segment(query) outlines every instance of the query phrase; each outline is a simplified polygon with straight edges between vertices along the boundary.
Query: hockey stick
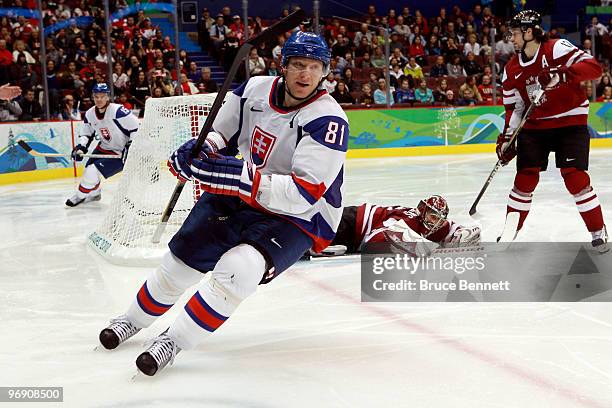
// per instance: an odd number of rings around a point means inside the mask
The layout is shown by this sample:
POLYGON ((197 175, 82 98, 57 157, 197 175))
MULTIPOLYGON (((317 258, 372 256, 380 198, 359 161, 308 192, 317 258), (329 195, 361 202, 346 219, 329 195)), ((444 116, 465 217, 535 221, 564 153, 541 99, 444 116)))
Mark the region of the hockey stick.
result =
MULTIPOLYGON (((509 142, 505 149, 502 152, 502 154, 506 152, 515 141, 515 140, 527 121, 531 113, 544 94, 544 90, 540 89, 535 92, 534 99, 523 116, 520 123, 513 133, 509 142)), ((501 160, 498 160, 492 171, 485 182, 469 211, 469 215, 472 216, 477 212, 477 206, 491 182, 495 175, 503 165, 501 160)))
MULTIPOLYGON (((50 153, 40 152, 34 149, 23 140, 20 140, 16 143, 32 156, 41 157, 71 157, 71 154, 55 153, 50 153)), ((120 155, 115 155, 93 154, 81 154, 80 156, 84 158, 88 158, 101 159, 101 158, 108 159, 120 159, 123 157, 120 155)))
MULTIPOLYGON (((212 105, 202 129, 199 134, 197 141, 191 151, 192 157, 198 156, 205 142, 206 138, 221 107, 237 72, 243 61, 248 55, 251 49, 296 27, 305 19, 305 10, 299 9, 285 18, 274 24, 256 36, 246 41, 239 49, 235 57, 224 82, 217 95, 212 105)), ((159 243, 168 221, 180 196, 185 185, 185 182, 179 180, 162 215, 162 217, 151 239, 152 243, 159 243)))

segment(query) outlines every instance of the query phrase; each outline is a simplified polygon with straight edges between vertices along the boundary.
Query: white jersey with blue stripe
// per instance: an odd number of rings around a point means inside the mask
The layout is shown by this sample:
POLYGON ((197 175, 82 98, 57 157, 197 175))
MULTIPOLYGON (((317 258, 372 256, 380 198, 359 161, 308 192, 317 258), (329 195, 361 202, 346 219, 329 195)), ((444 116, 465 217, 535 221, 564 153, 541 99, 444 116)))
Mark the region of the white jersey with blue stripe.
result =
POLYGON ((320 90, 306 102, 291 108, 282 108, 276 101, 277 87, 282 85, 281 77, 253 77, 228 96, 212 127, 225 139, 225 154, 235 154, 238 150, 244 159, 254 164, 261 174, 260 182, 255 199, 262 209, 276 214, 295 224, 314 240, 314 250, 322 250, 333 240, 342 215, 344 165, 349 137, 348 119, 339 104, 324 90, 320 90))
POLYGON ((78 143, 85 147, 94 136, 94 132, 99 135, 99 142, 98 149, 111 152, 121 153, 125 146, 133 135, 137 132, 139 125, 138 119, 131 111, 120 104, 110 103, 105 112, 103 117, 99 118, 96 114, 95 110, 95 106, 89 109, 85 114, 83 126, 80 134, 78 143))

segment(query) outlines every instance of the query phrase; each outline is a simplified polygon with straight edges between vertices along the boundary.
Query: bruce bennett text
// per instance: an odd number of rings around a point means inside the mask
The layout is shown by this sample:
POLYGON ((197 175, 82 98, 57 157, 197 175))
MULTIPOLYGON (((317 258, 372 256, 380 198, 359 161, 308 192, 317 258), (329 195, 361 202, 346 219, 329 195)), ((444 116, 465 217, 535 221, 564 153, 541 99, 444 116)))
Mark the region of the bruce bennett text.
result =
POLYGON ((494 282, 472 282, 464 279, 457 282, 431 282, 424 279, 416 281, 406 280, 402 280, 394 282, 386 282, 382 280, 373 280, 373 290, 382 291, 458 291, 506 291, 510 290, 510 282, 505 280, 494 282))

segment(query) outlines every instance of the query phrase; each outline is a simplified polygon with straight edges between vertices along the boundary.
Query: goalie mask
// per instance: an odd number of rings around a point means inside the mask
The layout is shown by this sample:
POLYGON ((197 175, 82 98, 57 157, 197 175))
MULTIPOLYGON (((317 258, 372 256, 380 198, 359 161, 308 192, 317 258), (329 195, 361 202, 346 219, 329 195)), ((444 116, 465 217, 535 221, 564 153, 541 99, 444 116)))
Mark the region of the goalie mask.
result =
POLYGON ((438 195, 433 195, 419 202, 417 209, 420 215, 422 223, 428 231, 426 236, 435 232, 443 226, 447 218, 449 211, 448 205, 445 199, 438 195))

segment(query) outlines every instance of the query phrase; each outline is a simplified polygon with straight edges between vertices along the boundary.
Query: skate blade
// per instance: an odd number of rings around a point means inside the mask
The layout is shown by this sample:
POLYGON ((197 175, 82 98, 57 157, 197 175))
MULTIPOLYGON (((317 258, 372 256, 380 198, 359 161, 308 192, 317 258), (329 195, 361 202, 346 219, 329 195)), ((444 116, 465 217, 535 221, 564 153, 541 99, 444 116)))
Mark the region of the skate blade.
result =
POLYGON ((519 231, 517 231, 520 218, 520 214, 516 212, 512 212, 507 215, 503 230, 501 235, 497 239, 497 243, 498 243, 495 247, 497 251, 505 251, 510 249, 512 243, 515 239, 519 231))
POLYGON ((89 198, 91 197, 87 197, 84 202, 85 203, 89 203, 101 201, 101 194, 97 194, 99 195, 89 198))

